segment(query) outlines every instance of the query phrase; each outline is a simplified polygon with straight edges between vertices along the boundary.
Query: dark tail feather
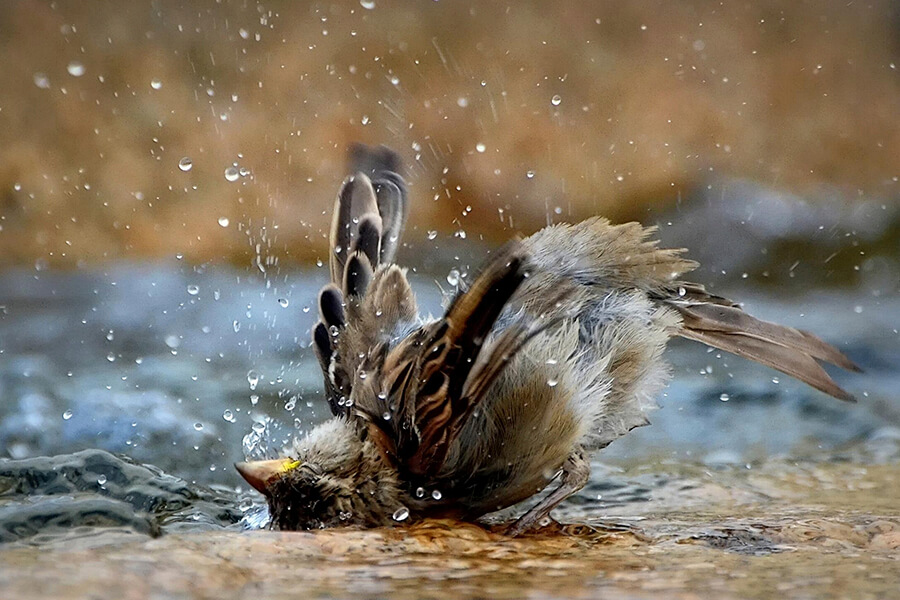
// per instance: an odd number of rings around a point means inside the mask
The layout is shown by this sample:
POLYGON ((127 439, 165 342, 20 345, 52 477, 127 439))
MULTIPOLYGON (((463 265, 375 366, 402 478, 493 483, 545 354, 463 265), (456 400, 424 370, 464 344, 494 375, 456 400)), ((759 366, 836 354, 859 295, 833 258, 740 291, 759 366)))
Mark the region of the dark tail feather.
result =
POLYGON ((343 277, 345 265, 358 234, 360 220, 367 215, 378 215, 378 209, 376 196, 369 178, 360 172, 347 178, 344 182, 336 198, 330 234, 330 269, 332 283, 340 284, 343 277))
POLYGON ((363 173, 370 179, 377 199, 377 211, 383 220, 380 259, 371 261, 374 268, 379 263, 389 263, 393 262, 398 244, 407 220, 409 206, 407 188, 401 173, 403 166, 399 155, 385 146, 372 147, 360 144, 350 146, 348 160, 351 173, 363 173))
POLYGON ((683 319, 682 328, 678 333, 683 337, 705 343, 712 346, 758 362, 792 376, 836 398, 847 401, 855 401, 854 397, 838 386, 817 361, 823 361, 858 373, 861 369, 837 349, 810 333, 760 320, 748 315, 737 307, 724 304, 692 303, 672 299, 666 302, 681 313, 683 319))

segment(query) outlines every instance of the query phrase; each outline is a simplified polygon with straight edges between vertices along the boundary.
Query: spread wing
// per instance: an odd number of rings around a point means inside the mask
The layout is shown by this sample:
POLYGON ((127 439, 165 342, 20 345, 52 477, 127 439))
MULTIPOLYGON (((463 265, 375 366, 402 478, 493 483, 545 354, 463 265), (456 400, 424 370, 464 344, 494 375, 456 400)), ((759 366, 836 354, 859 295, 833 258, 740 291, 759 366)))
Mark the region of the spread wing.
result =
POLYGON ((393 263, 408 212, 406 184, 399 172, 402 163, 395 153, 384 147, 372 148, 354 144, 349 153, 351 175, 346 178, 337 195, 331 226, 329 266, 331 281, 319 294, 319 320, 313 330, 313 344, 324 376, 327 399, 333 415, 350 414, 350 401, 355 376, 361 364, 400 323, 413 321, 417 313, 415 299, 403 270, 393 263))
POLYGON ((528 277, 529 259, 521 243, 515 241, 503 247, 487 264, 468 290, 458 295, 441 319, 417 329, 392 349, 384 351, 378 362, 372 362, 373 376, 367 378, 369 388, 356 388, 357 410, 368 422, 383 450, 401 471, 412 477, 429 477, 439 472, 453 443, 504 367, 530 339, 555 321, 532 317, 509 326, 498 333, 492 333, 497 320, 521 284, 528 277))

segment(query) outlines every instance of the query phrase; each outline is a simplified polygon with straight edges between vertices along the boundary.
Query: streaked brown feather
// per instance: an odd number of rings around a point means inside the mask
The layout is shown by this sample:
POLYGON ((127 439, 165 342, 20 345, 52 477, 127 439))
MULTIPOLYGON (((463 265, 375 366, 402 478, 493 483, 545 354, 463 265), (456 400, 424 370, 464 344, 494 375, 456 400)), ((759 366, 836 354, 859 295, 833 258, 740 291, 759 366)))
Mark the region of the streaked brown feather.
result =
POLYGON ((675 295, 666 298, 662 301, 676 309, 682 317, 682 324, 678 334, 685 338, 692 339, 755 361, 792 376, 836 398, 847 401, 854 401, 854 397, 838 386, 816 360, 822 361, 853 371, 860 371, 859 367, 837 349, 808 332, 758 319, 746 313, 734 303, 724 298, 707 294, 702 287, 695 284, 686 284, 679 287, 675 295))
POLYGON ((396 401, 402 405, 413 404, 413 426, 418 435, 399 450, 405 457, 405 468, 414 475, 432 474, 439 470, 453 441, 480 398, 467 396, 463 392, 468 377, 497 318, 526 276, 526 256, 520 243, 512 242, 504 247, 476 279, 471 288, 456 298, 441 321, 428 327, 426 336, 403 345, 388 356, 385 366, 403 374, 408 381, 392 385, 405 393, 396 401), (401 366, 400 359, 414 362, 414 368, 401 366))

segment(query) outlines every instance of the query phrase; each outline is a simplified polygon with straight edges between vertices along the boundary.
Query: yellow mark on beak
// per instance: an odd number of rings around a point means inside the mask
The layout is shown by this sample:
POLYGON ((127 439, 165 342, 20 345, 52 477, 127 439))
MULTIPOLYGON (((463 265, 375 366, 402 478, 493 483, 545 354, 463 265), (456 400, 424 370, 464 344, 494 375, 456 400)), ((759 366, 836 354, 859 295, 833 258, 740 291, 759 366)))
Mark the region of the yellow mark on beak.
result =
POLYGON ((266 492, 267 484, 275 478, 288 472, 296 468, 302 464, 300 460, 286 459, 271 460, 244 462, 239 462, 234 465, 236 469, 249 484, 258 491, 265 494, 266 492))

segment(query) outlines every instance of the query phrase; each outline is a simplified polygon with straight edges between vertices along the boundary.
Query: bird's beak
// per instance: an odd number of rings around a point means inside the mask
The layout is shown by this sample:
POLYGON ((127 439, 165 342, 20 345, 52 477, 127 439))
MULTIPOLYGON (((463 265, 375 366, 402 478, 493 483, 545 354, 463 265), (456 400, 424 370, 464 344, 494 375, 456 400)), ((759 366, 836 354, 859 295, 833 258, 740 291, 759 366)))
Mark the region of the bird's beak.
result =
POLYGON ((241 475, 253 488, 262 493, 266 493, 266 484, 278 475, 283 474, 286 470, 286 466, 291 462, 284 459, 277 459, 273 460, 269 460, 246 462, 238 462, 233 465, 241 475))

